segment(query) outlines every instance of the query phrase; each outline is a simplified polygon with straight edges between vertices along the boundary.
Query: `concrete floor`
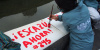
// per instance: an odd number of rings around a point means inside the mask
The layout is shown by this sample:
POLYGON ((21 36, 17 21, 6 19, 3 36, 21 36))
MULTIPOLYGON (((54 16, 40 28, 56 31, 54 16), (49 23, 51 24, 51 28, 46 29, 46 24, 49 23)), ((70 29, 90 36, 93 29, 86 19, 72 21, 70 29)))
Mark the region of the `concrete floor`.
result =
POLYGON ((94 31, 95 33, 94 41, 94 45, 93 50, 99 50, 100 48, 100 30, 95 29, 94 31))

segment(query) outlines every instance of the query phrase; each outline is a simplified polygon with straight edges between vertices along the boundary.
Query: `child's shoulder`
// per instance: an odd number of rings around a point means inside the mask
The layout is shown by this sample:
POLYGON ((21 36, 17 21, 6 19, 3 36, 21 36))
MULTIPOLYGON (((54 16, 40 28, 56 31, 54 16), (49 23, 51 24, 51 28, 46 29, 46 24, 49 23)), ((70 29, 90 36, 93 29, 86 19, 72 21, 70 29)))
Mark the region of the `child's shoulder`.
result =
POLYGON ((80 12, 73 11, 67 12, 62 15, 65 16, 69 18, 79 17, 80 16, 80 12))

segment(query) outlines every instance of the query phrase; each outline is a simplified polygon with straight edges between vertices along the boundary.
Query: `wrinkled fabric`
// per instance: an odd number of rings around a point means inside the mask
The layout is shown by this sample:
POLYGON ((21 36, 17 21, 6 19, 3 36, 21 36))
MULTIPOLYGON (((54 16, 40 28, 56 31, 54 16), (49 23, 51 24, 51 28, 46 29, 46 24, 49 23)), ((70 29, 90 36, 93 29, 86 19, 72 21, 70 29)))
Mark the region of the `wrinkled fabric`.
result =
POLYGON ((65 28, 70 34, 70 41, 69 50, 92 50, 94 39, 94 33, 92 29, 91 22, 90 14, 88 9, 87 6, 92 7, 94 7, 96 9, 98 8, 95 6, 98 6, 97 2, 95 1, 97 0, 79 0, 78 2, 78 6, 74 9, 70 11, 65 13, 62 15, 57 16, 60 18, 58 20, 63 22, 63 24, 65 28), (95 5, 91 5, 94 4, 95 4, 95 5), (92 2, 89 2, 90 1, 92 2))
POLYGON ((14 42, 7 36, 1 32, 0 33, 0 50, 20 50, 20 46, 22 46, 18 43, 14 42))

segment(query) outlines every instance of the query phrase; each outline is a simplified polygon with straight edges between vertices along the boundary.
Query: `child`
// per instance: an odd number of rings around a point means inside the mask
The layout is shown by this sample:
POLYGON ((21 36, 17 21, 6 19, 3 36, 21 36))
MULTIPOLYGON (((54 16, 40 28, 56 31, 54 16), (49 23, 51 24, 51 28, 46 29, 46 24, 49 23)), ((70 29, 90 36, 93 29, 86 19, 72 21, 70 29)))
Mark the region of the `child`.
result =
POLYGON ((97 7, 98 5, 96 0, 77 0, 79 1, 71 0, 55 0, 55 1, 59 7, 61 11, 62 10, 63 11, 63 15, 59 15, 58 17, 54 15, 53 14, 51 19, 58 20, 58 21, 62 21, 65 28, 70 34, 70 39, 69 50, 92 50, 94 39, 94 33, 91 26, 91 21, 89 12, 87 6, 89 7, 93 7, 93 8, 97 9, 97 7), (92 5, 93 4, 95 5, 92 5))

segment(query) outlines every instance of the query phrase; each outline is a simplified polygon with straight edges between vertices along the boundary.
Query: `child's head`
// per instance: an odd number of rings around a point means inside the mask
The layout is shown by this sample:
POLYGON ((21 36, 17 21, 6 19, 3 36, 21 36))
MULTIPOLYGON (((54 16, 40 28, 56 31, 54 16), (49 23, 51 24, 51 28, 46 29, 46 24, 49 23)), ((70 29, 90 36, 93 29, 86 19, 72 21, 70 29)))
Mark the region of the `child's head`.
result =
POLYGON ((64 10, 64 12, 67 12, 73 9, 77 6, 77 1, 75 0, 55 0, 55 1, 57 4, 59 8, 64 10))

